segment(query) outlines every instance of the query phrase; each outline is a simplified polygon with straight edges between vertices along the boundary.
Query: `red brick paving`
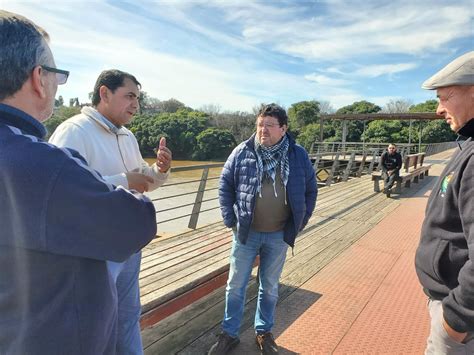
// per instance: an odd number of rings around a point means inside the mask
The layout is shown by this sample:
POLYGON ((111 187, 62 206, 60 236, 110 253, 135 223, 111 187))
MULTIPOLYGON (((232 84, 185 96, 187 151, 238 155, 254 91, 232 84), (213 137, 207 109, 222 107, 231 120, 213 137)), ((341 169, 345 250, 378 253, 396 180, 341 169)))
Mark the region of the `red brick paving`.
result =
MULTIPOLYGON (((429 330, 429 317, 426 305, 426 297, 423 293, 417 279, 414 267, 414 258, 428 193, 426 186, 417 195, 403 200, 400 205, 362 238, 333 261, 296 291, 278 305, 274 333, 282 354, 423 354, 429 330)), ((255 353, 253 329, 249 329, 241 335, 241 345, 232 353, 247 354, 255 353)), ((439 172, 440 168, 436 167, 433 172, 439 172)))

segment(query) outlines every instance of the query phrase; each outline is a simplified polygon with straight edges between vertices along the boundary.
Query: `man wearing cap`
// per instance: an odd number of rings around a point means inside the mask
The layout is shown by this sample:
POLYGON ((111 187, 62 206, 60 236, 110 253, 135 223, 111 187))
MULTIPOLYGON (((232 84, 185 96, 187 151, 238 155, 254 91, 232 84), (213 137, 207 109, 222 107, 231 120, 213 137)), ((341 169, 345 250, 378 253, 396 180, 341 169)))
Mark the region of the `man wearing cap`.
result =
POLYGON ((453 155, 434 187, 427 204, 426 213, 415 261, 417 274, 425 292, 429 298, 428 302, 431 319, 431 329, 425 354, 474 354, 474 265, 472 261, 474 257, 474 143, 472 139, 474 132, 474 50, 456 59, 424 83, 423 88, 436 91, 439 102, 436 114, 444 116, 451 129, 466 140, 453 155))

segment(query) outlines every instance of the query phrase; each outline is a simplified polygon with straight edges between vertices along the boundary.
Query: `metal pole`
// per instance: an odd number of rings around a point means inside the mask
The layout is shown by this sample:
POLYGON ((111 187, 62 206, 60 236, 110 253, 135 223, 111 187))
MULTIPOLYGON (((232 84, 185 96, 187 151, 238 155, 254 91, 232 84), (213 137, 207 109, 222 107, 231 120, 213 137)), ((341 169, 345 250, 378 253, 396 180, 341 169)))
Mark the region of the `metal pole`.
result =
POLYGON ((409 138, 408 142, 409 146, 411 145, 412 135, 412 121, 410 118, 409 123, 409 138))
POLYGON ((363 141, 363 153, 365 153, 365 134, 366 126, 366 122, 364 119, 363 124, 363 135, 362 133, 363 141))
POLYGON ((324 128, 323 123, 323 119, 321 115, 320 118, 320 136, 319 140, 322 144, 324 136, 323 134, 324 128))
POLYGON ((420 121, 419 139, 418 148, 418 153, 422 152, 421 151, 421 148, 422 134, 423 127, 422 126, 423 121, 420 121))

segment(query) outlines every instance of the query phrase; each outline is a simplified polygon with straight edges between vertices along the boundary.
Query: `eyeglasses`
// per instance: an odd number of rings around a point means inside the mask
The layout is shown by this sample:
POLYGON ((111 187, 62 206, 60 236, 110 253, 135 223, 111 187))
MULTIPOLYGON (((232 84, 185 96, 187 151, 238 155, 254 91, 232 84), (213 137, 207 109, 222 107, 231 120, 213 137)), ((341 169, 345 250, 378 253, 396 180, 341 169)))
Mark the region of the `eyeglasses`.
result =
POLYGON ((276 127, 280 127, 280 125, 278 124, 269 123, 264 123, 262 122, 257 124, 257 125, 259 128, 263 128, 265 127, 269 129, 275 128, 276 127))
POLYGON ((40 65, 42 69, 56 74, 56 77, 58 85, 61 85, 66 83, 69 75, 69 71, 59 69, 50 67, 45 65, 40 65))

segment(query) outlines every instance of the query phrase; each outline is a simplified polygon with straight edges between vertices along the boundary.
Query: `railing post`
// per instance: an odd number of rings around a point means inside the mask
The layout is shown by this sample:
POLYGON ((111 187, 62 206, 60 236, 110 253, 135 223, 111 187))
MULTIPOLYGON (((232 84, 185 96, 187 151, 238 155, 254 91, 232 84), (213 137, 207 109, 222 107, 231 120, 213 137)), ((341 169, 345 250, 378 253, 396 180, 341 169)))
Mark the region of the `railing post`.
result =
POLYGON ((313 165, 313 170, 314 168, 315 173, 317 173, 317 170, 321 157, 318 153, 318 155, 316 155, 315 161, 313 165))
POLYGON ((348 164, 344 172, 342 179, 342 181, 347 181, 349 177, 353 163, 355 159, 355 153, 354 150, 351 154, 348 164))
MULTIPOLYGON (((318 167, 321 160, 321 155, 317 154, 319 155, 316 155, 315 161, 313 165, 313 167, 315 174, 316 181, 319 182, 320 180, 318 176, 318 167)), ((324 160, 322 161, 324 162, 324 160)), ((324 163, 322 164, 324 165, 324 163)))
POLYGON ((374 153, 373 153, 371 162, 369 166, 368 173, 369 174, 371 174, 373 171, 375 162, 377 155, 377 150, 374 150, 374 153))
POLYGON ((382 157, 383 151, 379 157, 379 161, 377 167, 377 171, 383 170, 382 169, 382 159, 381 159, 382 157))
POLYGON ((209 171, 209 167, 204 167, 199 187, 197 193, 192 212, 191 216, 189 221, 188 228, 192 229, 196 229, 202 202, 205 188, 206 186, 209 171))
POLYGON ((335 173, 339 163, 339 161, 338 161, 340 153, 338 151, 335 156, 334 162, 333 162, 331 170, 327 179, 326 180, 326 186, 330 186, 332 184, 335 173))
POLYGON ((367 156, 367 152, 365 151, 364 150, 363 155, 360 166, 359 165, 359 169, 357 173, 357 177, 361 177, 361 175, 362 175, 365 164, 365 163, 367 156))

